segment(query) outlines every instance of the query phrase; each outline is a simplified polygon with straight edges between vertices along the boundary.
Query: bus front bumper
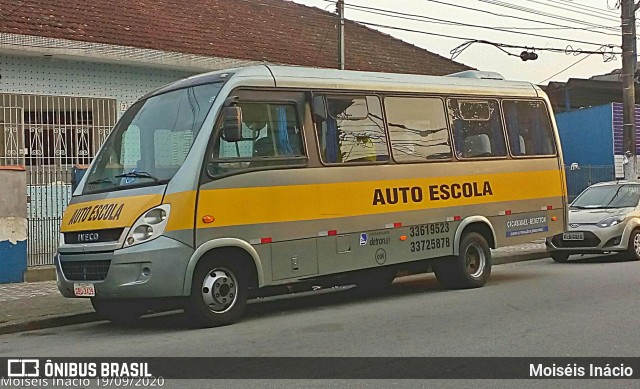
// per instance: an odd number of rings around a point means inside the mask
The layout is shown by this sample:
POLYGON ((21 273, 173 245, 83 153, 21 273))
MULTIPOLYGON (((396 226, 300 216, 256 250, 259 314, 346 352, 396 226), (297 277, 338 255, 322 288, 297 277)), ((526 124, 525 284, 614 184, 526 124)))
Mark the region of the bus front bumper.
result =
POLYGON ((185 274, 188 262, 193 252, 192 248, 174 239, 161 236, 154 240, 131 247, 105 252, 69 253, 59 252, 55 259, 58 289, 63 296, 71 298, 89 296, 76 296, 74 286, 78 284, 92 285, 95 291, 95 298, 153 298, 182 296, 185 274))

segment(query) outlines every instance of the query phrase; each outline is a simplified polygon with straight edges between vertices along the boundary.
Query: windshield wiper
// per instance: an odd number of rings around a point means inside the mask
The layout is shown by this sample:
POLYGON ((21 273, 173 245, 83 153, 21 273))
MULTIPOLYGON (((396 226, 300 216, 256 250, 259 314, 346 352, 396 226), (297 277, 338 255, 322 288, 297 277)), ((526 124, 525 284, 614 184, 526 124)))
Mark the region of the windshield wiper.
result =
POLYGON ((620 185, 617 189, 615 193, 614 193, 612 197, 603 207, 604 208, 609 208, 609 205, 617 198, 620 191, 624 186, 625 185, 620 185))
POLYGON ((131 171, 133 172, 129 172, 121 174, 114 176, 117 178, 147 178, 152 180, 157 183, 161 183, 161 180, 147 172, 143 171, 131 171))
POLYGON ((104 178, 102 178, 91 181, 87 183, 91 185, 96 184, 109 183, 113 185, 114 187, 117 186, 110 178, 106 177, 104 178))

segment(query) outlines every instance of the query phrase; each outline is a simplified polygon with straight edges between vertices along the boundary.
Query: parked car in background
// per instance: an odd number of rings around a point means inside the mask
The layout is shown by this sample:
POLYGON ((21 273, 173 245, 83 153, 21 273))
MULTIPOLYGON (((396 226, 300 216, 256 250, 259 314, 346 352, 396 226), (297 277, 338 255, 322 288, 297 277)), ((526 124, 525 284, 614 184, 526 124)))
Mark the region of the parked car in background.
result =
POLYGON ((618 252, 627 254, 631 258, 640 260, 640 181, 612 181, 595 184, 587 188, 571 203, 568 215, 568 228, 566 232, 546 238, 546 246, 552 258, 557 262, 566 262, 571 254, 600 254, 618 252))

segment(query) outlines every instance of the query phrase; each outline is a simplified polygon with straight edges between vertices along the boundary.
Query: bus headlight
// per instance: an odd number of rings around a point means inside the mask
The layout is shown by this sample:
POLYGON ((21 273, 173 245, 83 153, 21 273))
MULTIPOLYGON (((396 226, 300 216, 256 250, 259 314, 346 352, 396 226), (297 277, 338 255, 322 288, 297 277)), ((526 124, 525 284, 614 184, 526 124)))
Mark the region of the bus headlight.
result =
POLYGON ((125 239, 124 248, 155 239, 163 233, 165 229, 170 211, 170 205, 165 204, 146 211, 143 215, 139 217, 132 227, 125 239))

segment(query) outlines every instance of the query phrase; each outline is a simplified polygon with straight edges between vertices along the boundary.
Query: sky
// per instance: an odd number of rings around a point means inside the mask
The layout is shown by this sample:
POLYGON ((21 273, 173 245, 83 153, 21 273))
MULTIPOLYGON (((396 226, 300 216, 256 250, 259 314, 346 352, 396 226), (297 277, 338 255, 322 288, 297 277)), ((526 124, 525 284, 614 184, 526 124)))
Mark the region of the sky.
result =
MULTIPOLYGON (((522 61, 519 56, 523 48, 500 48, 489 44, 473 43, 457 54, 454 60, 479 70, 498 72, 508 79, 523 80, 545 85, 550 81, 565 81, 569 78, 588 78, 594 75, 605 74, 622 67, 621 48, 620 9, 615 7, 619 0, 381 0, 345 0, 345 17, 351 20, 417 31, 404 31, 386 27, 368 26, 450 59, 452 50, 471 40, 483 40, 495 43, 531 48, 539 55, 537 60, 522 61), (576 52, 566 53, 566 49, 583 52, 597 52, 590 55, 576 52), (614 48, 603 49, 602 45, 614 45, 614 48), (516 56, 509 55, 502 50, 508 51, 516 56), (600 54, 605 49, 607 54, 600 54)), ((291 0, 299 3, 335 12, 335 0, 291 0)))

